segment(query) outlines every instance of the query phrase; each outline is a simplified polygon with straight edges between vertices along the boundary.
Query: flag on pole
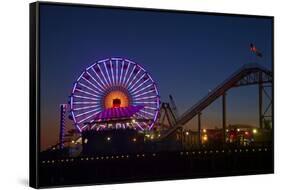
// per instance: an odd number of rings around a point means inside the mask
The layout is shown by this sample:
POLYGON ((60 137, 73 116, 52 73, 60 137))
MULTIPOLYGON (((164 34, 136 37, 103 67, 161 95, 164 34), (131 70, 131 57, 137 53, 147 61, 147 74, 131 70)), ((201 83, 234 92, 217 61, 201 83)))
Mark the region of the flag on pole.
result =
POLYGON ((254 53, 255 54, 257 55, 255 56, 262 57, 262 54, 256 47, 252 42, 250 45, 250 51, 254 53))

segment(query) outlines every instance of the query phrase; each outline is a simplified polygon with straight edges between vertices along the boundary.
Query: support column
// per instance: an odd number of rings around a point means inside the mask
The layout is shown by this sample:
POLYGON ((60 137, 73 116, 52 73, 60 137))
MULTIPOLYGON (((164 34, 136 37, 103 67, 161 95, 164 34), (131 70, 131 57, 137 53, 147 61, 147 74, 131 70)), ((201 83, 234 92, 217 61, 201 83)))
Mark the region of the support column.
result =
POLYGON ((222 96, 222 121, 223 137, 223 144, 225 144, 226 140, 226 94, 225 92, 222 96))
POLYGON ((201 146, 201 114, 203 113, 199 112, 198 115, 198 145, 201 146))
POLYGON ((180 130, 181 130, 181 134, 180 139, 181 137, 181 146, 184 151, 185 147, 184 149, 185 145, 184 147, 185 142, 185 138, 184 134, 183 130, 184 132, 183 127, 181 127, 180 130))
POLYGON ((62 149, 64 148, 65 128, 65 116, 66 114, 67 104, 60 104, 60 124, 59 139, 59 148, 62 149))
POLYGON ((263 92, 261 91, 263 91, 262 76, 262 72, 259 72, 259 127, 262 128, 263 128, 263 116, 262 109, 263 105, 262 107, 263 103, 263 95, 262 97, 263 92))

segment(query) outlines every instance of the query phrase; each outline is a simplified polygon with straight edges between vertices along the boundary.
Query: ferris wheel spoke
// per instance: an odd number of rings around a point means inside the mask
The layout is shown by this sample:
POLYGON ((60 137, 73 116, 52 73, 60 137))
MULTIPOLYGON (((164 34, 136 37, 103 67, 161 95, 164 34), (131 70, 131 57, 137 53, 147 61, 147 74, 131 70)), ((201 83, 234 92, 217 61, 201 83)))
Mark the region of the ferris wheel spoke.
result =
POLYGON ((124 59, 121 64, 121 69, 120 74, 119 83, 121 86, 123 72, 124 64, 124 59))
POLYGON ((110 60, 110 67, 111 75, 112 83, 114 86, 115 82, 114 77, 113 67, 112 60, 110 60))
POLYGON ((141 68, 135 75, 128 85, 128 87, 126 88, 130 89, 130 87, 133 82, 141 71, 141 68))
POLYGON ((135 97, 139 97, 150 93, 155 92, 154 88, 153 90, 150 90, 146 92, 140 93, 142 94, 135 95, 135 97))
POLYGON ((127 84, 129 81, 136 67, 135 64, 130 74, 129 75, 129 76, 124 85, 125 86, 127 86, 127 84))
POLYGON ((144 81, 136 87, 132 89, 131 88, 131 93, 133 93, 135 91, 147 82, 148 82, 149 79, 147 79, 144 81))
POLYGON ((134 95, 152 86, 154 84, 151 84, 147 85, 147 86, 140 89, 132 93, 134 95))
POLYGON ((99 102, 99 99, 90 97, 77 95, 73 95, 73 97, 85 99, 92 100, 98 100, 99 102))
POLYGON ((136 101, 133 103, 140 104, 157 104, 157 102, 151 101, 145 101, 147 102, 140 101, 136 101))
POLYGON ((145 106, 144 108, 147 109, 154 110, 154 111, 159 109, 156 107, 145 106))
POLYGON ((146 122, 142 122, 144 126, 148 127, 149 126, 146 122))
POLYGON ((137 114, 140 118, 144 118, 148 120, 149 120, 149 118, 143 114, 139 113, 136 113, 136 116, 137 114))
POLYGON ((147 74, 145 73, 140 77, 139 78, 136 82, 135 81, 131 87, 128 87, 129 91, 130 90, 137 84, 138 84, 138 82, 147 74))
POLYGON ((98 110, 100 110, 100 108, 97 108, 95 109, 81 113, 76 115, 76 117, 79 117, 90 113, 94 112, 98 110))
MULTIPOLYGON (((94 93, 99 93, 97 91, 84 84, 80 82, 78 82, 78 84, 84 87, 85 88, 86 88, 94 93)), ((100 97, 100 96, 99 95, 99 97, 100 97)))
MULTIPOLYGON (((94 125, 91 125, 90 130, 91 128, 91 130, 95 128, 96 124, 92 124, 94 125)), ((91 120, 93 121, 90 121, 91 124, 94 120, 91 120)))
POLYGON ((81 127, 81 131, 82 130, 88 126, 88 124, 85 124, 85 125, 81 127))
POLYGON ((73 104, 79 105, 80 104, 97 104, 97 102, 73 102, 73 104))
POLYGON ((81 78, 83 79, 90 84, 95 88, 101 92, 102 93, 104 92, 95 86, 97 85, 95 85, 90 81, 84 77, 81 78))
POLYGON ((85 90, 77 89, 76 87, 76 91, 89 95, 90 95, 94 97, 101 97, 99 96, 89 92, 83 91, 85 90))
POLYGON ((91 108, 99 107, 99 105, 95 105, 91 106, 87 106, 73 109, 75 111, 77 111, 91 108))
POLYGON ((118 74, 119 66, 118 60, 116 60, 116 85, 119 85, 118 82, 119 81, 118 76, 119 72, 118 74))
POLYGON ((99 64, 97 64, 98 68, 100 69, 100 73, 101 73, 107 85, 110 86, 110 85, 107 80, 104 74, 102 69, 101 68, 99 64))
POLYGON ((103 62, 103 64, 105 68, 108 79, 110 83, 111 84, 112 84, 109 74, 107 67, 106 62, 103 62))
MULTIPOLYGON (((90 72, 87 71, 86 73, 90 76, 91 79, 95 81, 95 82, 101 89, 105 90, 106 86, 105 88, 105 84, 104 86, 99 83, 90 73, 90 72)), ((100 88, 95 87, 98 89, 100 88)))
MULTIPOLYGON (((106 85, 98 74, 92 66, 91 68, 92 70, 98 78, 100 82, 101 82, 103 86, 102 89, 106 89, 106 85)), ((100 85, 99 84, 99 86, 100 86, 100 85)))
POLYGON ((150 112, 142 110, 139 111, 149 115, 154 116, 154 114, 150 112))
POLYGON ((148 97, 135 98, 135 100, 144 100, 156 98, 158 96, 146 96, 148 97))
POLYGON ((145 129, 142 127, 141 126, 138 122, 135 122, 140 129, 143 130, 145 129))
POLYGON ((96 112, 85 118, 79 121, 78 124, 79 124, 92 117, 101 111, 97 111, 99 112, 96 112))
POLYGON ((123 83, 122 81, 123 86, 125 86, 124 83, 125 85, 125 80, 127 76, 129 68, 130 68, 131 63, 129 62, 126 69, 125 74, 123 78, 123 83))

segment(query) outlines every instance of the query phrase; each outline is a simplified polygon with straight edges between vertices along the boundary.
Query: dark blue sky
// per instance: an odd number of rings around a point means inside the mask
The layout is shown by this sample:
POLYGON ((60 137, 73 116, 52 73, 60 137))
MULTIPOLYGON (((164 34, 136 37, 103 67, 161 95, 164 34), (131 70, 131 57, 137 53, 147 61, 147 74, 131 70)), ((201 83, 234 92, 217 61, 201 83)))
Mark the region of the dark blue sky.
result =
MULTIPOLYGON (((84 69, 97 60, 109 57, 125 57, 143 65, 157 83, 162 101, 168 101, 168 95, 172 94, 181 113, 199 100, 208 93, 208 90, 213 88, 237 69, 250 62, 258 60, 261 65, 271 69, 272 61, 271 53, 272 49, 272 20, 268 18, 261 18, 205 15, 186 13, 157 12, 136 10, 126 10, 66 6, 40 5, 40 54, 41 76, 42 140, 42 146, 50 145, 57 141, 59 121, 59 103, 67 103, 73 83, 84 69), (262 59, 255 58, 249 50, 249 45, 252 41, 264 54, 262 59)), ((228 109, 230 113, 228 119, 229 123, 238 122, 242 123, 247 120, 251 124, 255 125, 257 121, 257 87, 243 88, 230 93, 228 109)), ((209 119, 218 117, 213 115, 219 113, 220 106, 215 104, 210 109, 209 119)), ((212 126, 218 123, 217 119, 213 119, 212 126)))

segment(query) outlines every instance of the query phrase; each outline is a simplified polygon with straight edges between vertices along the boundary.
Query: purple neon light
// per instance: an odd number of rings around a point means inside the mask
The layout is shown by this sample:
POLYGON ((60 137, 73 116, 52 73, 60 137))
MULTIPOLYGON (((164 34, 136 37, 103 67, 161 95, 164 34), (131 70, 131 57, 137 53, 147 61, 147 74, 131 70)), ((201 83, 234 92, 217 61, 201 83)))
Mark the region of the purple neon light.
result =
MULTIPOLYGON (((105 89, 106 87, 106 86, 101 78, 95 70, 94 68, 94 64, 91 68, 91 69, 98 78, 100 82, 101 82, 103 86, 102 85, 102 89, 105 89)), ((98 84, 99 84, 99 83, 98 82, 98 84)))
POLYGON ((94 115, 94 120, 103 121, 107 121, 113 119, 129 119, 136 113, 140 111, 143 107, 144 106, 129 106, 129 107, 111 108, 106 109, 101 112, 95 116, 94 115))
POLYGON ((105 68, 108 79, 110 84, 112 84, 109 74, 107 67, 106 62, 103 62, 103 64, 105 68))
POLYGON ((136 63, 127 59, 121 58, 110 58, 108 59, 100 60, 87 68, 77 79, 73 86, 72 93, 70 99, 70 107, 73 120, 77 128, 81 131, 87 127, 87 123, 93 123, 96 129, 101 128, 100 124, 95 124, 95 122, 100 122, 100 120, 121 120, 114 125, 116 126, 122 127, 127 126, 127 123, 122 123, 121 117, 128 117, 132 119, 138 120, 140 119, 149 120, 149 122, 134 122, 129 125, 140 130, 148 129, 150 130, 153 126, 158 116, 160 102, 157 88, 155 83, 150 75, 143 67, 136 63), (119 89, 123 91, 130 98, 129 106, 125 108, 112 108, 104 109, 103 99, 107 94, 114 90, 118 90, 119 89))
POLYGON ((118 83, 118 60, 116 60, 116 85, 120 85, 118 83))
POLYGON ((102 92, 102 90, 95 85, 90 81, 84 77, 81 78, 83 79, 87 82, 92 86, 98 90, 98 91, 102 92))
MULTIPOLYGON (((87 76, 88 74, 93 81, 94 79, 94 81, 100 88, 104 90, 106 88, 100 84, 87 70, 86 74, 87 72, 87 76)), ((97 90, 98 88, 99 90, 99 88, 95 86, 97 90)))

